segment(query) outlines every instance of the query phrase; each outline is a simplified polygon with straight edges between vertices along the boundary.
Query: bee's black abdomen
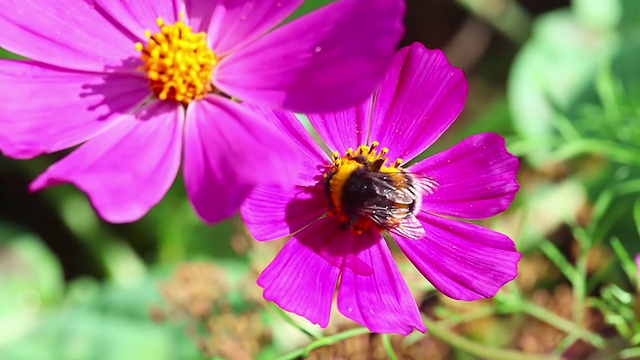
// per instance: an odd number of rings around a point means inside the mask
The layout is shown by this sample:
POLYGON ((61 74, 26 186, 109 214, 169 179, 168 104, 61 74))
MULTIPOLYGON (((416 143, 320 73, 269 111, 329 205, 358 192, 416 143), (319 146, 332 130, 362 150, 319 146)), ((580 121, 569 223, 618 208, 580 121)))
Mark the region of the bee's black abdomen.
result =
POLYGON ((370 170, 363 168, 353 172, 346 182, 343 190, 342 199, 343 209, 346 214, 355 218, 362 215, 362 209, 374 207, 380 210, 385 209, 391 209, 396 205, 394 201, 383 194, 373 185, 374 180, 370 175, 370 170))
MULTIPOLYGON (((419 203, 419 202, 415 200, 408 204, 408 208, 410 213, 415 213, 416 207, 419 203)), ((407 187, 410 189, 415 189, 415 185, 414 180, 411 176, 407 176, 406 179, 407 183, 407 187)), ((417 198, 421 195, 417 194, 416 194, 416 198, 417 198)))
POLYGON ((358 216, 358 211, 365 203, 378 196, 372 183, 371 179, 365 176, 366 169, 362 168, 354 171, 345 182, 342 195, 342 201, 345 213, 351 216, 358 216))

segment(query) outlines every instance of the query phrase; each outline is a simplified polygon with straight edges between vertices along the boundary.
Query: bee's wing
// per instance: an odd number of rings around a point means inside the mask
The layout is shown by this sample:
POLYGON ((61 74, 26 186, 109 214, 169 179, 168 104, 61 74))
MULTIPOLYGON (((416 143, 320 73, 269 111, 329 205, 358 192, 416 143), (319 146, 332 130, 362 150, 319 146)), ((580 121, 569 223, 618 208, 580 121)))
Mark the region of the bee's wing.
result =
POLYGON ((425 195, 431 194, 437 189, 439 185, 434 179, 422 174, 407 174, 401 175, 393 173, 370 172, 365 175, 372 180, 372 184, 377 194, 397 203, 405 204, 409 204, 425 195))
POLYGON ((415 216, 410 212, 408 208, 390 208, 383 206, 372 204, 361 207, 359 215, 368 217, 378 225, 386 229, 395 234, 406 238, 415 240, 423 238, 425 236, 425 232, 422 226, 415 216))
POLYGON ((415 182, 415 187, 420 190, 423 195, 432 194, 436 191, 439 186, 436 180, 432 178, 422 174, 411 174, 414 178, 415 182))
POLYGON ((422 225, 413 214, 411 214, 404 218, 400 223, 395 226, 387 229, 392 233, 408 239, 417 240, 424 238, 425 234, 425 231, 422 225))
POLYGON ((373 203, 365 204, 361 210, 361 215, 366 216, 379 225, 387 229, 392 233, 410 239, 421 239, 426 235, 422 226, 415 216, 409 209, 408 205, 413 204, 413 209, 420 209, 423 196, 433 193, 438 187, 438 183, 433 179, 427 176, 418 174, 406 174, 371 172, 366 174, 371 178, 373 187, 378 195, 386 199, 388 204, 373 203), (391 204, 399 204, 408 206, 387 206, 391 204))
POLYGON ((381 173, 367 173, 367 175, 372 181, 372 185, 376 193, 380 196, 382 196, 391 201, 402 204, 411 204, 420 193, 417 193, 418 189, 403 176, 398 176, 397 174, 381 173))

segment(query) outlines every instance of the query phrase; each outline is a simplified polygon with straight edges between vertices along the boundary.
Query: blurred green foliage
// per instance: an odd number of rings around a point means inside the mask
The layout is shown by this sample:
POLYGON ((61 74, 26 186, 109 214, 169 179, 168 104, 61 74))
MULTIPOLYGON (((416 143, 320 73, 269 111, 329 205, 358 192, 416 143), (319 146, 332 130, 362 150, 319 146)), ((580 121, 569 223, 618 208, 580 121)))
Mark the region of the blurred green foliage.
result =
POLYGON ((553 162, 583 159, 595 163, 601 158, 609 161, 595 166, 597 171, 574 171, 576 177, 596 204, 601 196, 612 196, 599 222, 603 228, 596 232, 600 240, 612 235, 620 237, 626 246, 635 252, 640 252, 640 238, 636 232, 631 210, 640 192, 640 188, 634 182, 640 175, 640 74, 637 70, 640 49, 638 38, 640 31, 640 9, 638 1, 616 0, 576 0, 571 9, 563 9, 546 14, 536 21, 532 38, 527 42, 516 58, 509 79, 509 97, 514 126, 521 140, 515 143, 511 149, 523 155, 532 166, 537 167, 553 162))

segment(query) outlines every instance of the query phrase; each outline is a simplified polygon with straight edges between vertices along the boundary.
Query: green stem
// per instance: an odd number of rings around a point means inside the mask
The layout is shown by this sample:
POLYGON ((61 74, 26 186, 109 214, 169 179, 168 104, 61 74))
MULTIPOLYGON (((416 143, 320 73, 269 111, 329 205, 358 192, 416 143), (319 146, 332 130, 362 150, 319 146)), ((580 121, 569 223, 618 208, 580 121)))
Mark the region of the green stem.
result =
POLYGON ((580 326, 582 326, 584 322, 584 310, 585 312, 584 300, 586 296, 587 264, 586 251, 583 249, 576 263, 576 270, 574 278, 571 281, 573 286, 574 304, 574 321, 580 326))
POLYGON ((637 152, 628 148, 610 141, 595 139, 583 139, 567 143, 559 148, 556 153, 556 156, 561 159, 566 160, 582 155, 590 154, 601 155, 609 158, 610 160, 624 164, 632 165, 636 165, 640 164, 640 157, 637 156, 637 152))
POLYGON ((580 339, 580 336, 576 334, 570 334, 564 338, 557 347, 554 352, 554 354, 556 354, 560 356, 572 345, 578 340, 580 339))
POLYGON ((620 351, 619 355, 621 359, 628 359, 640 357, 640 347, 635 347, 637 348, 630 348, 620 351))
POLYGON ((526 156, 531 153, 537 151, 542 147, 552 147, 554 148, 560 145, 561 140, 557 137, 538 137, 531 139, 524 139, 516 137, 511 138, 507 138, 507 142, 509 145, 509 151, 516 156, 526 156))
POLYGON ((550 311, 525 300, 524 299, 520 305, 522 310, 529 315, 553 326, 569 334, 574 334, 579 335, 579 337, 600 349, 605 347, 606 341, 600 336, 579 326, 573 322, 561 317, 550 311))
POLYGON ((564 255, 554 244, 549 241, 544 241, 540 246, 540 248, 545 255, 554 263, 563 274, 563 275, 569 279, 574 279, 576 274, 576 270, 570 262, 566 258, 564 255))
POLYGON ((398 360, 398 358, 396 355, 391 343, 389 334, 382 334, 382 341, 383 345, 391 360, 398 360))
POLYGON ((631 180, 627 181, 617 184, 615 189, 617 194, 620 195, 624 195, 633 193, 640 192, 640 179, 634 179, 636 180, 631 180))
POLYGON ((496 310, 493 306, 486 306, 474 311, 466 314, 462 314, 457 316, 446 319, 440 321, 440 324, 447 327, 452 327, 459 324, 470 322, 488 317, 496 314, 496 310))
POLYGON ((311 338, 318 340, 322 339, 322 335, 315 334, 305 328, 299 324, 294 321, 286 312, 279 307, 273 303, 269 302, 269 307, 275 312, 286 322, 297 329, 304 333, 311 338))
POLYGON ((337 342, 353 337, 364 334, 371 333, 367 328, 360 327, 342 332, 331 336, 324 337, 313 342, 307 346, 303 348, 295 350, 278 358, 277 360, 292 360, 297 358, 301 356, 304 357, 308 356, 310 352, 318 348, 325 346, 331 345, 337 342))
POLYGON ((638 201, 637 199, 634 205, 633 212, 634 221, 636 226, 637 233, 640 235, 640 198, 638 201))
POLYGON ((428 321, 427 326, 430 334, 445 342, 451 346, 462 350, 473 355, 483 358, 495 360, 511 360, 515 359, 524 360, 560 360, 561 356, 553 355, 526 354, 518 351, 494 348, 485 346, 468 339, 435 322, 428 321))
POLYGON ((457 0, 457 3, 468 9, 471 13, 487 22, 499 31, 516 43, 522 43, 528 38, 531 31, 532 20, 530 15, 517 1, 509 0, 503 0, 499 1, 493 0, 457 0))
POLYGON ((610 243, 615 253, 620 260, 620 264, 628 277, 633 283, 638 283, 638 276, 636 267, 634 261, 631 256, 622 243, 618 238, 614 236, 611 240, 610 243))

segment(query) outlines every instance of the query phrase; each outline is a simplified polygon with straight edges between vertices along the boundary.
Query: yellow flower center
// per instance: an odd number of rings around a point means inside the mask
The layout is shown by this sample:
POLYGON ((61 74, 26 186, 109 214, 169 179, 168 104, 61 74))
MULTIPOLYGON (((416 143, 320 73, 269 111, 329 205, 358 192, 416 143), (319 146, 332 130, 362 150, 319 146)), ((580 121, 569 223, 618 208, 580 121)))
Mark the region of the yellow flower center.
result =
POLYGON ((373 225, 382 231, 384 227, 372 221, 372 217, 364 214, 372 212, 371 207, 390 208, 394 205, 380 194, 381 188, 373 184, 379 177, 390 188, 394 186, 394 179, 402 175, 402 171, 399 167, 404 160, 399 159, 387 166, 387 148, 379 149, 379 143, 375 141, 369 146, 365 145, 359 146, 356 150, 348 149, 343 157, 337 152, 332 153, 333 162, 328 171, 324 175, 324 184, 329 200, 331 209, 329 215, 336 216, 338 220, 357 234, 361 234, 373 225))
POLYGON ((212 71, 217 62, 215 55, 208 45, 205 32, 193 33, 192 28, 188 26, 181 20, 172 25, 166 24, 162 18, 156 21, 161 30, 153 35, 148 29, 145 34, 149 41, 146 46, 141 43, 136 43, 136 49, 142 53, 141 59, 145 62, 142 67, 146 74, 153 92, 160 100, 175 100, 184 104, 188 104, 195 99, 201 99, 214 89, 211 81, 212 71))

